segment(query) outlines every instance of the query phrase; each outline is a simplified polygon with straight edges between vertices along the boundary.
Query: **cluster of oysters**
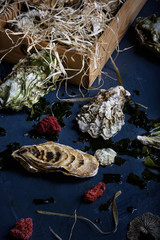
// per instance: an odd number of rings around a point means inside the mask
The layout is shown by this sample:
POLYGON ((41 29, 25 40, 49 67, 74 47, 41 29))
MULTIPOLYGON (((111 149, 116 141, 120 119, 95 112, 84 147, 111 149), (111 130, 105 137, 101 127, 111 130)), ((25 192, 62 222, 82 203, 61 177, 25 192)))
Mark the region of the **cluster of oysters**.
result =
MULTIPOLYGON (((95 156, 85 153, 79 150, 76 150, 68 146, 57 143, 51 142, 47 142, 42 144, 30 146, 24 146, 14 152, 13 152, 12 156, 22 164, 28 171, 33 172, 52 172, 59 171, 66 175, 84 178, 85 177, 91 177, 97 174, 99 164, 103 165, 109 165, 113 163, 115 158, 116 154, 112 149, 100 149, 96 151, 95 156)), ((92 99, 90 103, 82 107, 82 111, 78 114, 77 119, 80 129, 84 132, 88 132, 92 137, 96 138, 102 136, 105 140, 110 138, 119 131, 124 123, 124 115, 122 110, 126 99, 130 94, 121 85, 107 90, 102 90, 92 99)))

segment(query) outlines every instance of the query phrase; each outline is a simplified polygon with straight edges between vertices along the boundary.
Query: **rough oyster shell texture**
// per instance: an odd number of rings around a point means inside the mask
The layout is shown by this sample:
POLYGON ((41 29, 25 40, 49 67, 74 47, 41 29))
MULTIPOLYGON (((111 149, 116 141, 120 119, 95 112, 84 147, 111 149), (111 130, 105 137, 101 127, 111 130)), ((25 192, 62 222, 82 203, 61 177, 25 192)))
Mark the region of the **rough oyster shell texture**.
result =
POLYGON ((156 130, 149 134, 151 135, 147 136, 137 136, 137 138, 142 144, 147 145, 149 146, 160 150, 160 128, 159 126, 158 130, 156 130))
POLYGON ((121 86, 116 86, 118 87, 114 87, 107 90, 103 89, 87 104, 83 106, 81 111, 77 116, 77 120, 79 127, 82 132, 88 132, 93 138, 97 138, 101 136, 106 140, 110 138, 114 135, 119 131, 120 131, 122 127, 124 124, 124 116, 123 111, 122 111, 127 97, 131 94, 127 91, 121 86))
POLYGON ((136 19, 136 24, 135 31, 136 29, 137 38, 139 42, 142 46, 147 48, 155 53, 160 57, 160 15, 158 16, 155 15, 155 14, 148 17, 140 17, 136 19))
POLYGON ((113 162, 114 164, 115 158, 117 155, 117 154, 113 149, 109 148, 104 148, 102 149, 97 149, 94 155, 97 159, 100 164, 100 165, 104 166, 111 165, 113 162))
POLYGON ((24 146, 17 150, 12 153, 13 157, 20 162, 23 167, 30 172, 52 172, 59 171, 66 175, 69 175, 82 178, 87 177, 91 177, 97 174, 99 164, 96 158, 89 154, 83 152, 79 150, 76 150, 71 147, 50 141, 51 142, 41 143, 43 144, 28 146, 24 146))
POLYGON ((38 53, 34 53, 24 59, 20 59, 20 60, 13 68, 11 73, 5 78, 3 83, 0 86, 0 108, 11 108, 15 110, 21 110, 23 106, 30 107, 39 101, 40 97, 42 97, 50 91, 56 89, 56 82, 61 74, 58 62, 54 54, 50 55, 48 51, 43 50, 38 53))

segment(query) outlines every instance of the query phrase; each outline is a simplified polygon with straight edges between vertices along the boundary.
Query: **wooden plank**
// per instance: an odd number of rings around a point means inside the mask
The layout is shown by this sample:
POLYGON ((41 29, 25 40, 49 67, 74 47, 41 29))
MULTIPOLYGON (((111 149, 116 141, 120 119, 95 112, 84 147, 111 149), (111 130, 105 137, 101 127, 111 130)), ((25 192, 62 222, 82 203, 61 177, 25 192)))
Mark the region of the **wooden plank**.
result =
POLYGON ((138 14, 141 9, 146 2, 148 0, 127 0, 118 12, 115 17, 109 25, 101 36, 96 44, 97 44, 98 54, 97 67, 95 68, 94 60, 92 59, 91 58, 90 64, 89 81, 89 85, 93 85, 92 84, 96 78, 100 73, 102 69, 108 60, 118 44, 135 18, 138 14))

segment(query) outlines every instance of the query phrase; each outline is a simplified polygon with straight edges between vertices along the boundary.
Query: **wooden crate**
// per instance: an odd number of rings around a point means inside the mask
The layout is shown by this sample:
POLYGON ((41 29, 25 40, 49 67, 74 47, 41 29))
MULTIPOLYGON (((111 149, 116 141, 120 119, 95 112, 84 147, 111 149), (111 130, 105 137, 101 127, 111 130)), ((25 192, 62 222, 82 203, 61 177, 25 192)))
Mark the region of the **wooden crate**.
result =
MULTIPOLYGON (((74 51, 72 50, 66 51, 66 48, 57 45, 56 49, 61 57, 65 51, 65 56, 67 60, 64 64, 65 67, 72 69, 67 71, 68 76, 71 77, 70 82, 77 85, 81 84, 86 87, 91 86, 97 77, 108 60, 118 44, 126 32, 128 28, 135 18, 147 0, 127 0, 120 9, 114 18, 110 23, 109 26, 103 33, 95 44, 98 48, 97 66, 95 64, 93 58, 89 57, 85 59, 85 62, 83 62, 83 56, 82 52, 74 51), (79 71, 82 67, 82 61, 84 65, 83 71, 79 71), (114 36, 116 32, 116 37, 114 36)), ((17 63, 20 58, 24 58, 26 55, 25 50, 30 43, 30 38, 28 37, 21 42, 19 36, 15 35, 15 33, 9 30, 4 29, 6 16, 0 16, 0 49, 2 50, 6 49, 6 53, 10 47, 10 52, 4 58, 9 62, 13 63, 17 63), (14 47, 15 43, 19 46, 14 47)), ((9 18, 12 19, 18 8, 18 3, 13 3, 14 12, 9 14, 9 18)), ((47 42, 42 42, 41 45, 42 47, 47 45, 47 42)), ((4 52, 0 51, 0 57, 4 56, 4 52)))

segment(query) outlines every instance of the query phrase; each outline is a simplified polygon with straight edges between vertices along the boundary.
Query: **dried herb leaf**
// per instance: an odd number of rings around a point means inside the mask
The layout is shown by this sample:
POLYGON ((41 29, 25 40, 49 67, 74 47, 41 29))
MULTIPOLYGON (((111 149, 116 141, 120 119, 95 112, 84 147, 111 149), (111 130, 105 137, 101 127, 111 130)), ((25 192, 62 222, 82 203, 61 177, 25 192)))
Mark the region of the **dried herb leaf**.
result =
POLYGON ((156 164, 154 162, 151 158, 152 157, 148 156, 145 158, 144 164, 149 167, 154 167, 152 168, 156 167, 154 168, 160 168, 160 166, 159 166, 156 164))
POLYGON ((143 179, 147 181, 153 180, 152 181, 160 182, 160 174, 156 174, 151 171, 148 169, 144 169, 143 173, 142 174, 143 179))
POLYGON ((103 174, 103 182, 107 184, 108 183, 121 183, 121 175, 119 174, 103 174))
POLYGON ((48 113, 50 114, 51 112, 47 107, 50 103, 43 97, 44 98, 40 98, 38 102, 33 105, 31 110, 29 109, 25 109, 25 113, 26 111, 28 115, 27 121, 39 121, 42 115, 48 113))
POLYGON ((111 205, 112 203, 112 199, 110 199, 105 203, 100 205, 99 210, 100 211, 106 211, 110 210, 111 205))
POLYGON ((0 128, 0 136, 6 136, 7 133, 5 129, 1 127, 0 128))
POLYGON ((7 145, 6 149, 4 151, 0 152, 0 170, 4 170, 9 169, 15 166, 16 163, 11 156, 12 152, 18 149, 19 147, 20 149, 20 144, 15 142, 16 143, 11 143, 7 145))
POLYGON ((142 180, 144 179, 142 179, 137 175, 133 173, 130 173, 127 178, 127 183, 131 183, 130 184, 138 186, 141 190, 142 189, 146 188, 146 183, 142 180))
POLYGON ((57 119, 59 123, 62 127, 65 125, 63 119, 64 117, 67 118, 72 114, 71 108, 73 105, 73 103, 63 102, 55 102, 52 106, 52 111, 54 115, 57 119))

